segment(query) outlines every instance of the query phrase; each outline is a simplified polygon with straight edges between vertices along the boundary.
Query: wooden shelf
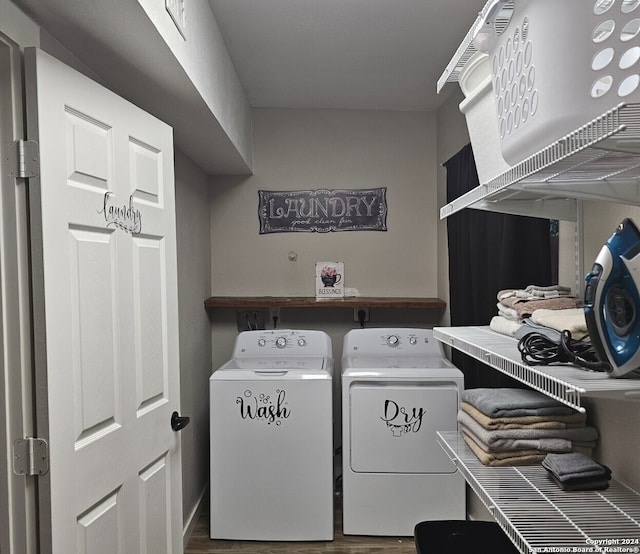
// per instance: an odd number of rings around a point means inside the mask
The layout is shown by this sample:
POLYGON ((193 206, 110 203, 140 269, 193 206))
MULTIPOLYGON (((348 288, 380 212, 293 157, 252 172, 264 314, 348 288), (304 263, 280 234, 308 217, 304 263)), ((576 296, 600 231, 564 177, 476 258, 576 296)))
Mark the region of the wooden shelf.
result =
POLYGON ((436 298, 386 297, 347 297, 336 299, 317 299, 313 297, 274 297, 270 296, 250 297, 237 297, 215 296, 204 300, 205 308, 311 308, 323 307, 332 308, 356 308, 360 307, 371 308, 435 309, 442 309, 446 308, 446 301, 436 298))

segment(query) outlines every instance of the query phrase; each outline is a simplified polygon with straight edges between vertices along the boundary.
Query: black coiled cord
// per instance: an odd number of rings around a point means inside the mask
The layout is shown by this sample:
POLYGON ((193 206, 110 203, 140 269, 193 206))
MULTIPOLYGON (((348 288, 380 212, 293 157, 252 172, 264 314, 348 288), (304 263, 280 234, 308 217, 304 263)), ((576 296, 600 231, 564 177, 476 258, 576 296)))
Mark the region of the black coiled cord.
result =
POLYGON ((522 337, 518 343, 518 349, 521 354, 523 362, 529 365, 545 365, 561 363, 569 363, 589 370, 603 372, 611 371, 610 364, 599 359, 591 343, 572 339, 570 331, 564 330, 561 334, 559 343, 553 341, 541 333, 531 332, 522 337))

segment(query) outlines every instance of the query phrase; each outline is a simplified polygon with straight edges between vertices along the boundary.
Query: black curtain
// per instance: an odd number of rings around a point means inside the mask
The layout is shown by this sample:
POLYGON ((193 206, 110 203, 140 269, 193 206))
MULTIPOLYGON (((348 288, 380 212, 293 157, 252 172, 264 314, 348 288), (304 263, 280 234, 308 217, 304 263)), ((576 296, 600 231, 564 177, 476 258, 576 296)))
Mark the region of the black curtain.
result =
MULTIPOLYGON (((466 209, 447 217, 450 293, 451 326, 488 325, 492 317, 497 314, 497 291, 509 288, 524 288, 531 284, 543 286, 552 284, 552 270, 550 228, 550 221, 546 219, 509 215, 473 209, 466 209)), ((467 145, 444 164, 447 172, 447 203, 479 185, 477 173, 471 145, 467 145)), ((453 361, 465 373, 465 388, 507 386, 517 386, 511 379, 455 350, 453 361)))

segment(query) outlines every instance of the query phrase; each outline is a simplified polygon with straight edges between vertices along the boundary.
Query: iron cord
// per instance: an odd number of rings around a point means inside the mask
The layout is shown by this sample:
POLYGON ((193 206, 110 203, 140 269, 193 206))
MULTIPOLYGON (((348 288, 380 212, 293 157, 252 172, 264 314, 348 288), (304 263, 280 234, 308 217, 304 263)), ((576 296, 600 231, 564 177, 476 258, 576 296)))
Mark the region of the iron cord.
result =
POLYGON ((547 365, 561 363, 569 363, 591 371, 607 372, 611 371, 610 363, 601 361, 598 357, 595 350, 589 341, 574 340, 569 330, 563 330, 559 342, 554 342, 543 334, 535 332, 529 333, 522 337, 518 343, 518 349, 521 354, 523 362, 529 365, 547 365))

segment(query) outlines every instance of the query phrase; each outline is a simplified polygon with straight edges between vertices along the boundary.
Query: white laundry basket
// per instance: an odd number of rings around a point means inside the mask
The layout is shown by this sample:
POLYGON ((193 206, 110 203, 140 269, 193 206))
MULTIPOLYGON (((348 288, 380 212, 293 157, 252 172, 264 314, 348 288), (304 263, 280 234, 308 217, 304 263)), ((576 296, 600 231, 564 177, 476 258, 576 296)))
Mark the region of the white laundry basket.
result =
POLYGON ((510 167, 504 160, 502 155, 494 100, 492 91, 491 74, 488 55, 477 51, 466 63, 459 76, 459 85, 465 96, 465 100, 460 103, 459 109, 465 116, 480 184, 485 184, 495 177, 507 171, 510 167))
POLYGON ((490 0, 489 4, 495 4, 478 36, 477 45, 489 53, 497 121, 503 157, 510 164, 514 165, 621 103, 640 103, 640 0, 490 0), (502 18, 512 6, 511 17, 504 31, 491 19, 499 13, 502 18))

